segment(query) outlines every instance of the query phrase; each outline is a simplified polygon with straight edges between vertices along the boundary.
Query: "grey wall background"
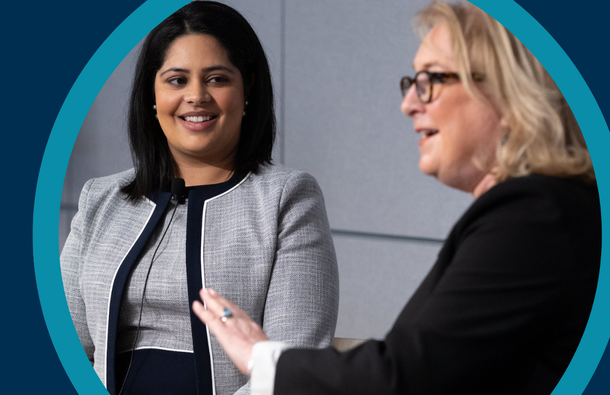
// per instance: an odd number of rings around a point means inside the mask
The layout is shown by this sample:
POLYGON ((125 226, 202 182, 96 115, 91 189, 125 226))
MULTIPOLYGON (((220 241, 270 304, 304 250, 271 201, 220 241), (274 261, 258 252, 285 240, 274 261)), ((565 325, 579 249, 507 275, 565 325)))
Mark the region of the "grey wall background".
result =
MULTIPOLYGON (((324 193, 339 262, 340 284, 340 306, 337 337, 382 338, 433 263, 444 239, 453 224, 472 201, 470 195, 450 189, 418 172, 418 136, 413 132, 411 120, 400 112, 399 79, 404 75, 413 75, 412 61, 420 41, 410 25, 415 12, 428 4, 428 0, 309 0, 233 0, 224 2, 239 10, 255 29, 267 53, 274 81, 279 134, 274 153, 274 161, 311 173, 317 179, 324 193)), ((126 108, 138 47, 134 49, 118 67, 100 92, 83 124, 75 144, 65 178, 60 215, 59 244, 63 247, 83 184, 90 178, 108 175, 130 168, 131 162, 125 131, 126 108)))

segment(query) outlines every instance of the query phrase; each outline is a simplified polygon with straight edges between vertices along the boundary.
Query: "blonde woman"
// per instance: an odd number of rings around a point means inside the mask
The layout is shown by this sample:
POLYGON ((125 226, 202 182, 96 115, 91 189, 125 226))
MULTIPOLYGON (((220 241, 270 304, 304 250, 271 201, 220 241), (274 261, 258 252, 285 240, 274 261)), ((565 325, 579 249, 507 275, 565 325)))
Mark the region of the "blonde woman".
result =
POLYGON ((268 341, 264 333, 238 308, 211 289, 200 292, 208 310, 196 301, 193 310, 211 329, 239 369, 252 375, 252 389, 262 394, 482 394, 550 394, 569 363, 583 333, 596 290, 601 250, 601 224, 598 195, 587 148, 567 103, 543 67, 517 39, 493 19, 474 6, 435 2, 419 13, 418 24, 426 34, 414 60, 415 76, 401 79, 403 95, 402 112, 413 118, 415 131, 421 135, 419 168, 448 186, 472 193, 476 200, 455 225, 428 276, 404 308, 384 341, 370 341, 351 351, 287 349, 284 345, 268 341))

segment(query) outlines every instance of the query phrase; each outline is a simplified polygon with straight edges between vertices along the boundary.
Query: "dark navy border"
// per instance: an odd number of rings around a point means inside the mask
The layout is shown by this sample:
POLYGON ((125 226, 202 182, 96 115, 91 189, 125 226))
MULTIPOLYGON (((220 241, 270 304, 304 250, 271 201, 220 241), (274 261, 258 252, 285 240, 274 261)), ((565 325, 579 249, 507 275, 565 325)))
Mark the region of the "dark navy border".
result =
MULTIPOLYGON (((32 240, 34 195, 43 154, 52 126, 69 90, 95 51, 117 26, 141 4, 142 0, 106 0, 102 2, 87 2, 71 0, 56 2, 34 0, 26 2, 7 2, 2 7, 3 22, 2 27, 3 59, 2 63, 3 121, 3 166, 7 187, 3 197, 5 235, 3 239, 4 284, 2 288, 4 299, 2 337, 5 343, 2 354, 4 362, 2 392, 26 394, 53 393, 76 394, 62 367, 45 326, 35 283, 32 240)), ((588 84, 603 114, 608 115, 609 80, 607 76, 608 4, 593 0, 566 1, 562 0, 518 0, 519 4, 539 21, 566 51, 588 84)), ((41 233, 54 241, 56 247, 47 250, 43 265, 58 265, 57 230, 59 203, 57 192, 62 185, 40 190, 36 199, 48 199, 52 202, 45 207, 54 212, 41 233)), ((584 395, 607 394, 610 387, 609 351, 607 350, 584 395)), ((595 133, 608 134, 607 128, 585 131, 588 143, 601 151, 608 150, 610 145, 589 139, 595 133)), ((115 49, 110 57, 115 67, 126 53, 123 49, 115 49)), ((598 169, 606 158, 599 155, 594 166, 598 169)), ((92 98, 96 95, 101 86, 90 86, 92 98)), ((176 9, 181 5, 165 0, 169 7, 176 9)), ((602 206, 609 205, 606 193, 602 198, 602 206)), ((79 393, 102 393, 82 388, 79 393)), ((607 182, 602 180, 603 189, 608 189, 607 182)), ((83 119, 74 119, 77 125, 83 119)), ((513 2, 494 0, 498 3, 513 2)))
MULTIPOLYGON (((72 85, 93 54, 119 24, 141 4, 143 0, 106 0, 102 2, 30 0, 26 1, 8 0, 0 5, 0 37, 2 50, 1 71, 1 129, 2 137, 0 141, 2 178, 8 187, 6 193, 2 194, 2 255, 0 259, 2 267, 2 315, 0 329, 2 367, 0 393, 9 394, 40 394, 53 393, 70 395, 76 393, 62 366, 51 341, 42 313, 34 275, 32 231, 34 199, 38 175, 44 150, 56 117, 72 85)), ((57 265, 58 245, 57 225, 46 227, 47 237, 55 241, 56 247, 50 254, 57 265)), ((59 201, 52 210, 58 215, 59 201)), ((42 193, 43 198, 52 197, 48 194, 42 193)))

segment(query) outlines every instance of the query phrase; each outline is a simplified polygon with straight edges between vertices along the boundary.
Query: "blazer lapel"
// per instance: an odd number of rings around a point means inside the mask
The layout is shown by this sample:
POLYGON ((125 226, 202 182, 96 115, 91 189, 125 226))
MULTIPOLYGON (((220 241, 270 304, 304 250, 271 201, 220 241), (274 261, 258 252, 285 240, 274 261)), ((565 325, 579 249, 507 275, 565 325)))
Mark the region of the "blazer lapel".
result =
POLYGON ((116 391, 115 372, 115 350, 118 326, 119 312, 125 285, 134 264, 165 211, 171 197, 170 192, 156 192, 149 198, 155 205, 152 213, 150 217, 130 251, 129 251, 120 265, 116 273, 111 290, 109 305, 108 316, 106 359, 106 387, 109 393, 114 395, 116 391))

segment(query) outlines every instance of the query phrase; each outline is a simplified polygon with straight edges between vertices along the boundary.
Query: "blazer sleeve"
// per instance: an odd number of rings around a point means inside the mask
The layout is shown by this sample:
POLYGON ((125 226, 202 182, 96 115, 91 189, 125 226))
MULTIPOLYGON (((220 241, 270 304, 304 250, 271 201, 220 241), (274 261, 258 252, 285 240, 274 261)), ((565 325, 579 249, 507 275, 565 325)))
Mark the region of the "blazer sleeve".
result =
MULTIPOLYGON (((577 253, 588 244, 566 220, 561 210, 552 201, 528 191, 499 199, 485 208, 479 216, 468 223, 440 253, 439 260, 447 253, 451 256, 447 264, 434 267, 399 317, 384 341, 370 341, 351 351, 340 353, 330 348, 323 350, 286 350, 279 359, 275 379, 275 395, 296 394, 398 394, 421 395, 453 393, 499 393, 484 390, 500 383, 518 387, 528 380, 548 380, 539 387, 555 387, 554 377, 563 373, 560 363, 551 357, 542 364, 536 362, 538 345, 557 344, 557 351, 566 345, 562 333, 572 333, 569 347, 576 348, 588 316, 593 298, 598 268, 593 259, 584 259, 577 253)), ((518 393, 507 387, 501 393, 518 393)))
POLYGON ((263 328, 271 340, 282 341, 299 348, 320 348, 330 345, 334 335, 337 318, 339 290, 336 257, 322 193, 315 179, 307 173, 297 172, 290 176, 284 186, 279 205, 277 245, 275 260, 270 280, 263 318, 263 328))
POLYGON ((62 279, 67 302, 69 309, 77 334, 89 360, 93 365, 94 345, 89 333, 86 316, 86 310, 80 288, 80 277, 82 269, 82 254, 88 219, 88 198, 89 192, 94 180, 89 180, 84 186, 79 199, 78 210, 71 223, 71 230, 67 238, 60 257, 62 279))

